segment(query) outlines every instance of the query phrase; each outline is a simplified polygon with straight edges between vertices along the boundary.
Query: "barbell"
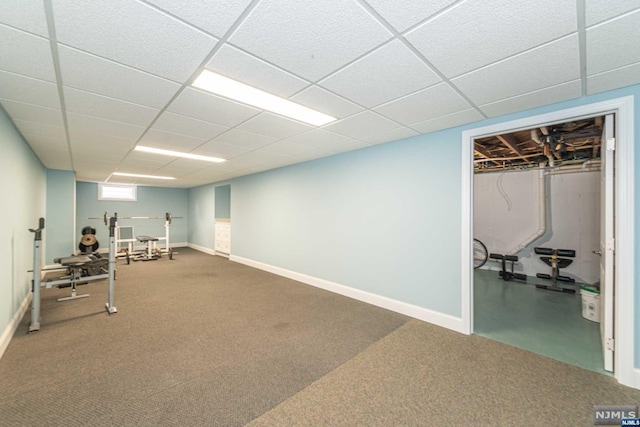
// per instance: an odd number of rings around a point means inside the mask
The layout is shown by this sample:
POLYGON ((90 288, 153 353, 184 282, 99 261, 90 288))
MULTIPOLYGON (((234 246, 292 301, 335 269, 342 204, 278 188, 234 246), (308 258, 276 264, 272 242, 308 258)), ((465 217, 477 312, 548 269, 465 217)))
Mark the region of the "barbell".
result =
MULTIPOLYGON (((172 219, 182 219, 183 217, 179 217, 172 216, 171 212, 167 212, 164 216, 138 216, 118 217, 118 213, 114 213, 114 217, 116 220, 121 219, 163 219, 171 225, 172 219)), ((87 219, 102 219, 106 225, 110 225, 108 223, 108 212, 105 211, 103 217, 90 217, 87 219)))

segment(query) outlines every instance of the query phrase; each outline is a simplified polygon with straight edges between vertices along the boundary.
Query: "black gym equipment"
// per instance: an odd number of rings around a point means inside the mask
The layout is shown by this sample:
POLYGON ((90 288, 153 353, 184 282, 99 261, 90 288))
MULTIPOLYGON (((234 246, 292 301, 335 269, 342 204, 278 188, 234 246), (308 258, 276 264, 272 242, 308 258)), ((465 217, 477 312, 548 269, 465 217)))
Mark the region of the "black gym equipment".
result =
POLYGON ((518 256, 512 255, 507 255, 492 253, 488 257, 492 259, 501 261, 501 270, 498 275, 505 281, 519 280, 527 282, 527 276, 523 274, 517 273, 514 272, 514 264, 519 260, 518 256), (506 262, 510 262, 510 272, 507 268, 506 262))
POLYGON ((99 243, 96 237, 96 229, 91 226, 86 226, 81 230, 82 236, 78 248, 83 253, 93 253, 97 251, 99 247, 99 243))
POLYGON ((35 234, 34 241, 34 263, 32 285, 32 300, 31 321, 29 327, 29 332, 39 331, 40 327, 40 316, 41 304, 40 291, 42 286, 49 288, 53 286, 64 287, 64 285, 72 287, 72 296, 58 299, 58 301, 63 301, 87 297, 90 295, 76 295, 76 286, 81 283, 99 280, 108 279, 108 300, 106 308, 108 314, 113 314, 117 312, 114 302, 115 280, 115 220, 111 217, 110 224, 110 234, 109 257, 105 267, 104 261, 93 255, 88 254, 74 255, 67 257, 55 259, 62 267, 46 270, 67 270, 68 276, 59 279, 42 281, 41 252, 42 231, 45 225, 45 219, 40 217, 38 228, 28 230, 35 234))
POLYGON ((534 247, 535 254, 547 256, 541 256, 540 259, 546 264, 551 267, 551 274, 537 273, 536 277, 553 281, 551 285, 536 284, 537 288, 541 289, 575 294, 575 289, 560 287, 557 282, 575 283, 575 279, 565 276, 559 274, 559 270, 568 266, 573 262, 573 260, 565 257, 575 258, 575 250, 563 249, 557 249, 538 247, 534 247))

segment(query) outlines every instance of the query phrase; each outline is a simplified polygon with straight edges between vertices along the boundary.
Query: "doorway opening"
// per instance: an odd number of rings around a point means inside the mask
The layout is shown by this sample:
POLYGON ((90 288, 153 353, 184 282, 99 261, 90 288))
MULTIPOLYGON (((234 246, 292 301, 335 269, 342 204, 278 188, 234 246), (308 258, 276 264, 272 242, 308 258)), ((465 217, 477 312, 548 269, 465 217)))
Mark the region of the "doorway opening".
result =
POLYGON ((603 148, 603 130, 607 122, 603 116, 591 117, 479 138, 474 140, 474 188, 473 221, 474 237, 487 248, 487 262, 474 270, 474 333, 596 372, 605 373, 600 326, 604 312, 601 308, 600 263, 600 205, 604 202, 601 196, 601 152, 603 148))
POLYGON ((634 97, 624 97, 552 112, 464 131, 462 135, 462 235, 461 244, 463 259, 468 261, 462 263, 462 331, 466 333, 474 333, 474 278, 472 241, 474 233, 474 212, 473 208, 474 196, 474 155, 474 141, 492 135, 505 134, 547 126, 556 123, 565 123, 610 114, 615 115, 614 123, 616 131, 615 147, 616 151, 615 164, 615 178, 613 184, 615 194, 614 207, 616 214, 614 218, 615 240, 609 243, 616 255, 613 270, 616 292, 610 300, 612 307, 612 333, 614 337, 607 343, 607 347, 612 349, 612 363, 615 377, 620 383, 634 387, 639 383, 634 372, 634 279, 635 275, 634 256, 634 137, 633 129, 634 113, 634 97))

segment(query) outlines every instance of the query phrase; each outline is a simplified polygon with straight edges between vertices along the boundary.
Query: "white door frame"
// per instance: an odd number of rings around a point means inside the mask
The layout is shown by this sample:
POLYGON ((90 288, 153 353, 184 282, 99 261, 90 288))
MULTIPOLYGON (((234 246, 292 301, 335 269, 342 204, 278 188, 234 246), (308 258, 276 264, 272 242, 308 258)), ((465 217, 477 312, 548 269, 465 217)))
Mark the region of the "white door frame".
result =
POLYGON ((635 277, 634 252, 634 96, 628 96, 510 121, 468 130, 462 133, 462 216, 461 238, 462 318, 463 332, 470 335, 473 331, 473 276, 472 259, 473 215, 473 147, 475 138, 503 133, 508 133, 555 123, 602 115, 609 113, 615 113, 616 143, 615 170, 615 280, 616 286, 614 327, 615 345, 614 361, 615 377, 620 383, 640 389, 640 371, 634 372, 634 334, 635 312, 634 285, 635 277))

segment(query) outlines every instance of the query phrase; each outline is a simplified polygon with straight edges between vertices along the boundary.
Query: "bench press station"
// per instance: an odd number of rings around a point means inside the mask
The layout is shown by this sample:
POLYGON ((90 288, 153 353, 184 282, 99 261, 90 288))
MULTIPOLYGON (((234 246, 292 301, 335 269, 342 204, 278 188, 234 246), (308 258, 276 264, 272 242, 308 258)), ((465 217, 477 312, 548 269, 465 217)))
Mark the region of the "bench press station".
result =
POLYGON ((72 271, 69 278, 42 282, 41 253, 40 247, 42 239, 42 231, 45 226, 45 219, 40 217, 38 228, 28 230, 35 234, 34 241, 34 264, 32 286, 33 295, 32 299, 31 322, 29 326, 29 332, 34 332, 40 329, 40 307, 41 302, 40 291, 42 286, 48 288, 68 284, 72 289, 72 296, 58 299, 58 301, 64 301, 88 297, 88 294, 76 295, 76 284, 99 280, 108 279, 108 301, 105 305, 108 314, 117 313, 117 309, 114 305, 115 275, 115 219, 110 217, 110 239, 108 265, 106 273, 82 277, 82 270, 86 268, 90 271, 94 270, 90 265, 97 260, 94 256, 87 254, 54 259, 63 266, 52 270, 68 269, 72 271))

